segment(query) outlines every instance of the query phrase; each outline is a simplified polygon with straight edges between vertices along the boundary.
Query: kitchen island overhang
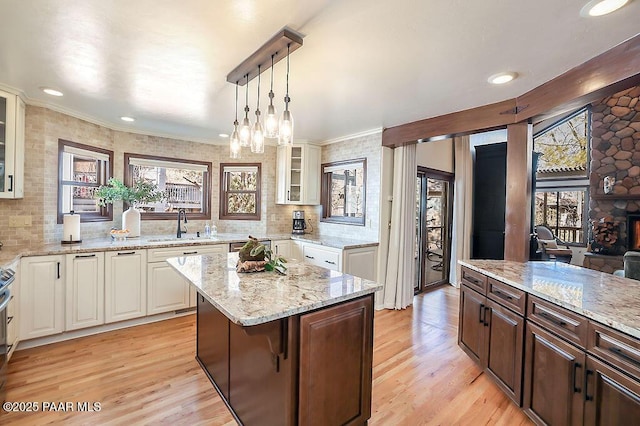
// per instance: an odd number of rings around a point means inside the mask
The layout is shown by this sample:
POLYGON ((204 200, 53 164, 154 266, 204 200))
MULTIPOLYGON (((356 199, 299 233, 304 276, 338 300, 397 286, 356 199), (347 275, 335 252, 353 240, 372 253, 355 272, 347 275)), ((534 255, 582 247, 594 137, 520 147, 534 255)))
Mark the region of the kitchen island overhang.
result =
POLYGON ((296 261, 289 262, 286 276, 274 272, 236 273, 237 253, 216 255, 172 258, 166 261, 192 284, 198 293, 197 314, 197 345, 196 358, 239 423, 247 425, 343 424, 364 424, 371 415, 372 354, 373 350, 373 294, 382 287, 374 282, 296 261))

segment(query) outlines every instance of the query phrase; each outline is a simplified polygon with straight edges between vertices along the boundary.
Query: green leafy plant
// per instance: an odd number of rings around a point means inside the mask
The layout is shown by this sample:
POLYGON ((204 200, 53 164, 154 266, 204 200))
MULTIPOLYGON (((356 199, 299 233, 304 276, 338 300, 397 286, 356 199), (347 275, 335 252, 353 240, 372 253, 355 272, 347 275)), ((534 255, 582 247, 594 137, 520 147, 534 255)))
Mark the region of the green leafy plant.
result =
POLYGON ((147 203, 160 201, 165 198, 164 192, 158 189, 157 185, 151 182, 144 180, 139 180, 131 187, 126 186, 123 182, 115 178, 110 178, 107 184, 99 187, 94 194, 94 198, 97 199, 100 206, 105 206, 121 200, 131 207, 135 203, 147 203))
POLYGON ((285 265, 287 262, 285 258, 274 254, 271 249, 261 244, 259 244, 252 249, 250 255, 253 257, 258 256, 264 253, 264 258, 267 262, 265 265, 265 271, 275 271, 285 276, 287 268, 285 265))

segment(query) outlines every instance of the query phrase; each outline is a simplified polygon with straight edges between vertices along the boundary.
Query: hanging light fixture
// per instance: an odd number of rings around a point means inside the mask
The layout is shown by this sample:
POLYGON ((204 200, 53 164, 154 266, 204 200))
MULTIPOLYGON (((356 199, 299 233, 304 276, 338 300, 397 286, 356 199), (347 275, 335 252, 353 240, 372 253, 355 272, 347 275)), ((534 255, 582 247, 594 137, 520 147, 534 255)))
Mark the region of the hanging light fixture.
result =
POLYGON ((239 130, 239 135, 240 145, 243 147, 249 147, 251 142, 251 125, 248 116, 250 109, 248 105, 248 74, 245 75, 246 80, 245 95, 245 106, 244 110, 245 112, 245 116, 239 130))
POLYGON ((238 113, 238 83, 236 80, 235 101, 235 115, 234 128, 231 134, 230 139, 230 158, 235 159, 240 158, 241 148, 239 139, 238 124, 239 126, 237 111, 238 113))
POLYGON ((274 58, 275 54, 271 54, 271 82, 269 95, 270 101, 265 121, 265 137, 270 138, 278 138, 278 119, 276 110, 273 104, 273 100, 274 96, 273 88, 274 58))
POLYGON ((261 67, 259 64, 258 69, 257 99, 257 105, 255 113, 256 115, 256 120, 254 124, 251 139, 251 151, 254 153, 264 153, 264 135, 263 128, 261 122, 260 115, 261 115, 259 107, 260 95, 260 81, 261 67))
POLYGON ((286 83, 286 93, 284 98, 285 104, 285 108, 279 122, 279 145, 293 145, 293 132, 294 122, 293 117, 289 110, 289 105, 290 99, 288 91, 289 87, 289 66, 290 44, 289 42, 287 45, 287 60, 286 83))

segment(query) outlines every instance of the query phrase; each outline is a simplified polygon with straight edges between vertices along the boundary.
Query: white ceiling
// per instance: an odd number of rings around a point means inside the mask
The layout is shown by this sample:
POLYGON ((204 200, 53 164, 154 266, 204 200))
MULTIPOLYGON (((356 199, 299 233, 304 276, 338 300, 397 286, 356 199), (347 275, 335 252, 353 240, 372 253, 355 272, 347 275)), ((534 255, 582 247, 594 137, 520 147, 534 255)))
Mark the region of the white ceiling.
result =
MULTIPOLYGON (((518 96, 639 33, 640 1, 633 1, 617 12, 598 18, 583 18, 578 13, 587 0, 393 0, 55 0, 0 0, 0 85, 19 90, 30 103, 40 104, 119 129, 215 143, 224 142, 217 134, 231 132, 234 112, 234 85, 226 83, 226 74, 286 25, 304 34, 304 45, 291 55, 290 107, 296 121, 295 140, 324 141, 482 105, 518 96), (488 76, 501 71, 517 71, 521 77, 505 86, 488 85, 488 76), (60 89, 66 96, 56 99, 39 91, 42 86, 60 89), (129 125, 118 119, 125 114, 138 119, 129 125)), ((281 112, 286 60, 275 65, 277 109, 281 112)), ((266 110, 269 71, 262 74, 261 109, 266 110)), ((255 119, 256 79, 249 84, 251 117, 255 119)))

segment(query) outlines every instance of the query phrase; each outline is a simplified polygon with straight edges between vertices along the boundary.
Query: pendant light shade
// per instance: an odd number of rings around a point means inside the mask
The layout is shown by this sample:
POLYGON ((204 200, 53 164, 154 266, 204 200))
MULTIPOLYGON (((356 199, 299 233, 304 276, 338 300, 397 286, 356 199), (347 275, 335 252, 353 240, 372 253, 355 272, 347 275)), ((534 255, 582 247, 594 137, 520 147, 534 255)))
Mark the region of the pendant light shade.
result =
POLYGON ((286 93, 284 98, 285 104, 285 108, 279 122, 279 137, 278 141, 279 145, 293 145, 293 136, 294 124, 293 117, 289 109, 290 98, 288 93, 289 85, 289 69, 290 63, 289 59, 290 55, 290 42, 287 46, 287 61, 286 84, 286 93))
POLYGON ((264 153, 264 134, 260 116, 261 114, 259 107, 260 95, 260 80, 261 68, 262 67, 258 66, 258 76, 257 95, 256 120, 253 127, 251 139, 251 151, 254 153, 264 153))
POLYGON ((240 158, 241 149, 240 145, 238 127, 237 107, 238 105, 238 82, 236 82, 235 103, 235 115, 234 128, 231 134, 230 139, 230 158, 235 159, 240 158))
POLYGON ((265 120, 265 137, 270 138, 278 138, 278 127, 279 123, 276 110, 273 104, 274 93, 273 90, 273 75, 274 71, 273 67, 274 63, 274 56, 276 55, 271 55, 271 83, 269 95, 270 101, 267 112, 265 120))
POLYGON ((251 142, 251 125, 248 116, 250 109, 248 105, 248 74, 244 77, 246 78, 245 95, 245 106, 244 110, 245 112, 245 116, 239 129, 239 135, 240 145, 243 147, 249 147, 251 142))

